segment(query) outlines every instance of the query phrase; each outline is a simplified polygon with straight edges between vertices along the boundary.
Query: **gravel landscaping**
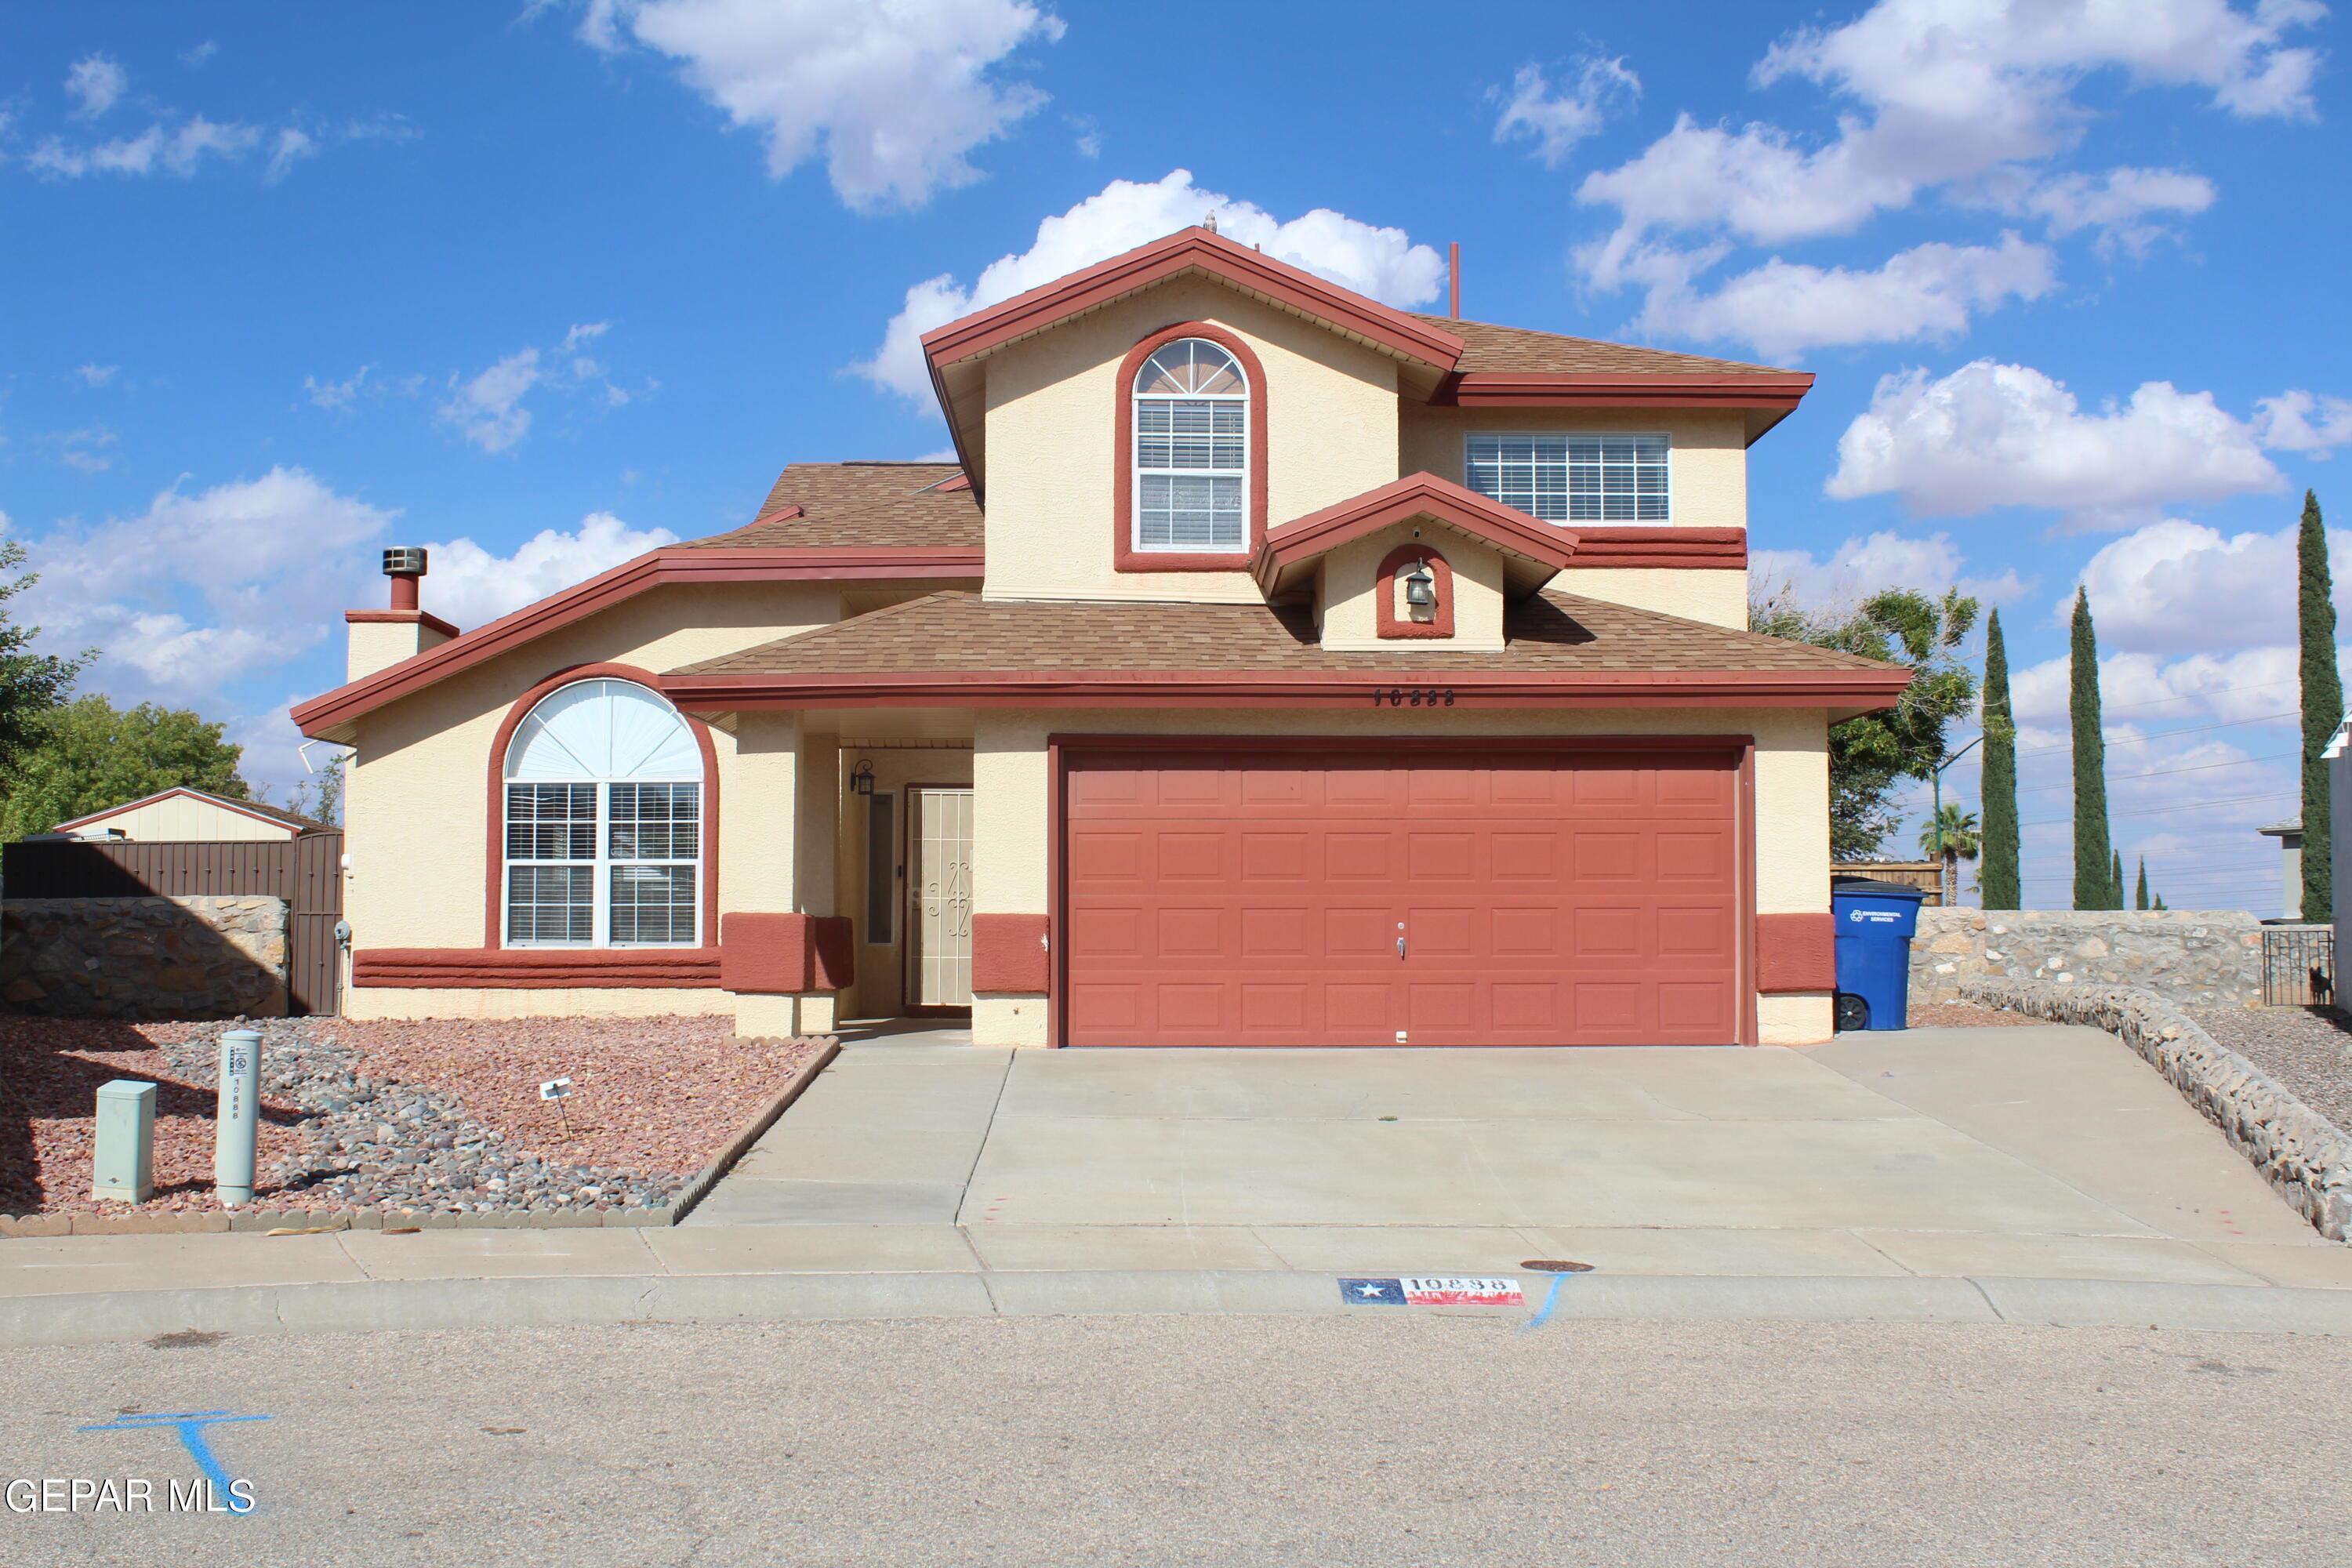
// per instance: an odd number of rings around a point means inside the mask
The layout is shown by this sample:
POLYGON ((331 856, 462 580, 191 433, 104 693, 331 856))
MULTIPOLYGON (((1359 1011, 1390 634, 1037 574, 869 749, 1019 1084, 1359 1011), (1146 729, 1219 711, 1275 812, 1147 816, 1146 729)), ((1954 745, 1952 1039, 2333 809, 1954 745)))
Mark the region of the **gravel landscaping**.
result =
POLYGON ((264 1033, 257 1207, 314 1211, 357 1208, 456 1213, 648 1208, 663 1205, 818 1047, 814 1041, 737 1041, 726 1018, 376 1022, 310 1017, 247 1023, 147 1024, 0 1016, 0 1214, 216 1212, 211 1181, 218 1034, 233 1027, 264 1033), (156 1081, 155 1197, 138 1207, 89 1196, 94 1090, 114 1078, 156 1081), (575 1092, 559 1104, 538 1100, 540 1081, 570 1077, 575 1092))
POLYGON ((2314 1008, 2269 1008, 2262 1009, 2187 1009, 2189 1015, 2220 1044, 2242 1055, 2340 1130, 2352 1133, 2352 1026, 2333 1011, 2314 1008))

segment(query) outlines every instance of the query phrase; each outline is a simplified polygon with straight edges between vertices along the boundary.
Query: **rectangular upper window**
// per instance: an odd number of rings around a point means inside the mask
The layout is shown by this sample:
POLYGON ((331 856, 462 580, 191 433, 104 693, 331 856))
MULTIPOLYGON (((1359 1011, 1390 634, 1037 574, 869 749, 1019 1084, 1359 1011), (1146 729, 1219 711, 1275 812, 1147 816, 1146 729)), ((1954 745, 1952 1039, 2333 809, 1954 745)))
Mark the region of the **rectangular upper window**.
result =
POLYGON ((1544 521, 1560 523, 1662 522, 1670 521, 1669 441, 1664 435, 1472 434, 1465 442, 1465 485, 1471 489, 1544 521))

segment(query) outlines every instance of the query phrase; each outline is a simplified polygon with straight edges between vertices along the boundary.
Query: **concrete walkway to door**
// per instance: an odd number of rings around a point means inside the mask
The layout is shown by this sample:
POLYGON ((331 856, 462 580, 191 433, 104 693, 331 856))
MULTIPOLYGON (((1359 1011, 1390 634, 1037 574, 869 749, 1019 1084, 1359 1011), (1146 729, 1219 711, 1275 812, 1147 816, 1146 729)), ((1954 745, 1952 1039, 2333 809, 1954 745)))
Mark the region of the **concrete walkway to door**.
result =
POLYGON ((1001 1050, 900 1037, 851 1045, 686 1224, 724 1228, 746 1267, 991 1270, 1272 1270, 1390 1273, 1509 1273, 1529 1257, 1573 1258, 1617 1273, 1692 1276, 2015 1278, 2352 1288, 2352 1250, 2319 1238, 2153 1070, 2111 1037, 2090 1029, 2053 1026, 1849 1036, 1811 1049, 1001 1050))

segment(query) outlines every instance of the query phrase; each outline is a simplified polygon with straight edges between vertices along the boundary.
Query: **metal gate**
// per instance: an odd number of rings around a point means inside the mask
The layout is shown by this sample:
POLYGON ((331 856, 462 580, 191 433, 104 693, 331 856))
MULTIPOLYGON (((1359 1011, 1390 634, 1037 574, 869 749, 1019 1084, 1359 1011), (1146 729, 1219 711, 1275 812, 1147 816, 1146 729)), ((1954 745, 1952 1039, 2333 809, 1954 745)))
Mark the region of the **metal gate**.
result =
POLYGON ((289 906, 289 1007, 293 1014, 336 1014, 340 1007, 341 955, 333 930, 341 917, 343 834, 331 829, 277 841, 26 842, 7 844, 0 853, 0 895, 12 899, 124 898, 163 896, 267 896, 284 900, 289 906))
POLYGON ((2334 929, 2330 926, 2265 927, 2263 931, 2263 1000, 2265 1006, 2334 1005, 2334 929))

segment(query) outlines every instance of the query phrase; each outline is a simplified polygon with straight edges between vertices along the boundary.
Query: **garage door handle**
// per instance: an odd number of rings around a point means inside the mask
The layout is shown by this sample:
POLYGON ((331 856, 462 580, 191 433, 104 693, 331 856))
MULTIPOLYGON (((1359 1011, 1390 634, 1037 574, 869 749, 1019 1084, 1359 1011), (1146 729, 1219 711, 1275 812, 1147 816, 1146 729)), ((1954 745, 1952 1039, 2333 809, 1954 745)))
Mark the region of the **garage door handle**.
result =
POLYGON ((1400 935, 1396 940, 1398 954, 1401 959, 1406 956, 1407 944, 1405 936, 1400 935))

